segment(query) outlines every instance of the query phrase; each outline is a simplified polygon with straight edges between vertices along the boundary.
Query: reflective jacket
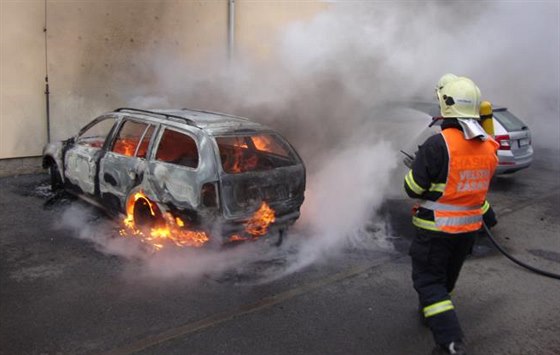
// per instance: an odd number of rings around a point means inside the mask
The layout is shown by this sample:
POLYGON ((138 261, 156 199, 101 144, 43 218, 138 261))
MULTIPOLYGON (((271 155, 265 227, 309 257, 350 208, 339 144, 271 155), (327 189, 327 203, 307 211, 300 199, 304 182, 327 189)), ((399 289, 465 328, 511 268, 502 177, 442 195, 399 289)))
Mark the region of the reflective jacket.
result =
POLYGON ((482 225, 483 214, 489 214, 494 219, 489 203, 485 200, 491 178, 494 173, 498 161, 496 153, 498 147, 496 142, 492 140, 483 141, 479 139, 466 140, 457 121, 453 119, 445 119, 442 125, 442 133, 431 137, 419 148, 411 170, 405 177, 405 188, 409 196, 423 200, 413 216, 413 224, 417 227, 433 231, 453 234, 470 232, 480 229, 482 225))

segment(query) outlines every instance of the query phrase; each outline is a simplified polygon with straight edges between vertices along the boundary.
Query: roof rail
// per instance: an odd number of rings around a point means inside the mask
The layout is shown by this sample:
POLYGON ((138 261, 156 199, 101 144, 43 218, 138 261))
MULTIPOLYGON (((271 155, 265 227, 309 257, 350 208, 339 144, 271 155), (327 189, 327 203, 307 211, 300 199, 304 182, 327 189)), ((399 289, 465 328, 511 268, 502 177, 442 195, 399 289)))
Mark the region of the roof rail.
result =
POLYGON ((242 120, 249 121, 249 119, 248 118, 234 115, 220 112, 210 111, 196 109, 186 108, 188 107, 184 107, 180 110, 187 111, 192 111, 204 113, 221 115, 233 118, 241 119, 242 120))
POLYGON ((147 110, 132 108, 121 107, 116 109, 115 112, 121 112, 126 111, 133 112, 144 113, 152 115, 156 115, 165 117, 167 119, 173 118, 182 120, 187 124, 194 127, 198 127, 194 121, 188 118, 176 115, 160 112, 151 111, 147 110))

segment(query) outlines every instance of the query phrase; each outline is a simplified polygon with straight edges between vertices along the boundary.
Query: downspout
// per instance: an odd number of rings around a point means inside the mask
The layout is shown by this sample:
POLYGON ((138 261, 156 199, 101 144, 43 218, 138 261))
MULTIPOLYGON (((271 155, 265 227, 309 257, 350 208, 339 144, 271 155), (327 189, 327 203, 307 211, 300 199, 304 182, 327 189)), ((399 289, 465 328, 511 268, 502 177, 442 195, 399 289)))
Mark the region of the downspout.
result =
POLYGON ((45 9, 45 13, 44 26, 43 30, 44 32, 45 54, 45 87, 46 109, 46 113, 47 135, 47 143, 50 143, 51 139, 50 124, 50 96, 48 77, 48 58, 47 35, 47 0, 44 1, 45 9))
POLYGON ((235 24, 235 0, 228 0, 228 58, 231 62, 234 56, 235 24))

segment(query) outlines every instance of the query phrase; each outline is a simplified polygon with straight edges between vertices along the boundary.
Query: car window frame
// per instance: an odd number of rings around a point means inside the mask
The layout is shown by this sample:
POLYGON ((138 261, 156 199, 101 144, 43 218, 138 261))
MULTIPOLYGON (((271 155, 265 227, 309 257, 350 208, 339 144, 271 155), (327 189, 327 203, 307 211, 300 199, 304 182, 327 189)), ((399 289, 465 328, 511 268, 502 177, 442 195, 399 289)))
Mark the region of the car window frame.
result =
POLYGON ((120 126, 121 117, 119 115, 109 114, 105 114, 95 118, 87 124, 81 128, 75 136, 73 140, 75 145, 82 146, 88 146, 80 142, 80 137, 85 133, 91 128, 97 124, 105 120, 109 119, 113 119, 114 121, 113 125, 109 130, 106 136, 102 146, 98 148, 91 147, 89 148, 95 149, 99 149, 106 150, 109 143, 114 140, 114 136, 115 128, 120 126))
POLYGON ((115 131, 110 143, 107 146, 107 151, 120 156, 124 157, 141 159, 148 160, 149 158, 151 146, 153 144, 154 138, 157 135, 159 126, 158 124, 130 116, 121 116, 120 121, 116 130, 115 131), (131 121, 137 123, 147 125, 139 140, 135 150, 134 155, 130 156, 126 155, 113 151, 114 146, 117 140, 119 134, 121 130, 124 126, 127 121, 131 121), (140 145, 151 126, 155 127, 151 137, 148 145, 145 157, 139 157, 137 156, 140 145))

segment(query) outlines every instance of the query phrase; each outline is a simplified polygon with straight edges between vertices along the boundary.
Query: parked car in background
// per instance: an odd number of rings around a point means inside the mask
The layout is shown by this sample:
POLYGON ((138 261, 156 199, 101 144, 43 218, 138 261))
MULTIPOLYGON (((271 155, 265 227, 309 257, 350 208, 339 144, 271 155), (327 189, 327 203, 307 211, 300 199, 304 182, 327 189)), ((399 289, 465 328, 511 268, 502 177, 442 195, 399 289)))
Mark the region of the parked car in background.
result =
POLYGON ((43 166, 50 169, 52 187, 66 189, 113 213, 126 215, 126 223, 134 233, 141 233, 139 227, 146 227, 145 239, 162 244, 166 238, 178 245, 201 246, 210 240, 229 241, 252 239, 268 233, 271 228, 282 231, 298 219, 303 201, 306 181, 304 164, 293 147, 279 134, 272 129, 244 118, 225 114, 194 110, 144 110, 129 108, 121 108, 96 118, 79 131, 77 135, 64 141, 48 144, 44 149, 43 166))
MULTIPOLYGON (((533 158, 533 151, 531 137, 531 131, 525 123, 506 108, 497 106, 493 108, 494 139, 499 143, 498 154, 499 162, 496 170, 496 174, 509 174, 527 168, 531 165, 533 158)), ((430 134, 435 134, 440 131, 441 119, 437 119, 440 115, 439 107, 437 103, 427 102, 414 102, 407 105, 430 116, 434 121, 430 123, 430 134)))

